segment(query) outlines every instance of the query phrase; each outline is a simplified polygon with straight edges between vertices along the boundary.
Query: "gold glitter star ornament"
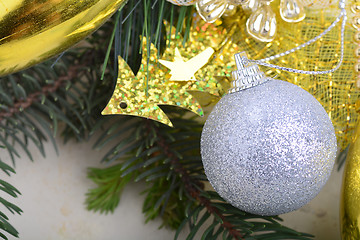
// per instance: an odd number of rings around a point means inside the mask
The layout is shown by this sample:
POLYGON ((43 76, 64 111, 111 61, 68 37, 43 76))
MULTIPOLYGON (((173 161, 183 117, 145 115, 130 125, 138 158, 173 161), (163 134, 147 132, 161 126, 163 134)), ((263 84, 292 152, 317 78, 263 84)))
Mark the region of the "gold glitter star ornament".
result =
POLYGON ((207 63, 212 55, 213 55, 214 51, 211 47, 208 48, 199 54, 187 61, 184 61, 184 60, 180 53, 178 48, 176 46, 175 51, 175 58, 174 56, 175 61, 173 62, 165 60, 159 60, 160 63, 170 69, 171 78, 169 79, 172 81, 190 81, 188 80, 195 81, 196 79, 194 75, 194 74, 207 63))
POLYGON ((171 105, 181 107, 189 110, 203 117, 203 111, 200 105, 195 98, 186 91, 193 84, 190 82, 173 82, 166 79, 166 75, 167 69, 165 69, 157 62, 157 50, 152 44, 149 52, 146 49, 146 42, 144 39, 143 54, 142 61, 139 72, 135 75, 125 61, 119 56, 119 73, 114 93, 106 107, 102 112, 103 115, 110 115, 115 114, 136 116, 154 120, 170 126, 173 126, 170 120, 159 106, 162 105, 171 105), (148 53, 149 55, 149 64, 147 60, 148 53))
MULTIPOLYGON (((167 77, 171 80, 177 78, 175 73, 172 68, 177 66, 169 66, 173 63, 185 62, 185 64, 191 63, 195 66, 190 66, 190 68, 194 68, 191 73, 197 81, 193 82, 191 86, 191 90, 204 91, 208 92, 214 95, 221 96, 220 91, 222 91, 222 84, 217 77, 231 77, 231 72, 235 66, 235 62, 233 58, 234 53, 239 52, 239 48, 229 40, 228 40, 231 36, 226 29, 218 25, 211 23, 206 23, 197 16, 193 22, 189 35, 189 39, 183 46, 184 38, 180 35, 176 35, 174 27, 170 29, 170 24, 165 21, 166 30, 169 37, 167 43, 169 47, 165 49, 164 53, 160 58, 159 62, 163 64, 171 64, 165 67, 171 68, 167 77)), ((182 71, 189 71, 187 67, 183 67, 182 71)))

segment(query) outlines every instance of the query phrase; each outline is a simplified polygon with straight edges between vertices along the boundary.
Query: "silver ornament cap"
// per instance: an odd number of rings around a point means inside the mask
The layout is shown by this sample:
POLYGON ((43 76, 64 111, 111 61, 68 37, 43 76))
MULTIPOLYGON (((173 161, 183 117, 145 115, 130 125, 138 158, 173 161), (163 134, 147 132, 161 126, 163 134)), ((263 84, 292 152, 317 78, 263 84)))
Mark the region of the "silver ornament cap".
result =
POLYGON ((306 204, 318 194, 330 176, 334 163, 337 149, 335 132, 329 117, 323 107, 311 94, 297 86, 288 82, 268 78, 257 68, 256 64, 247 62, 241 54, 236 56, 239 69, 233 73, 234 79, 231 90, 216 105, 209 116, 203 128, 201 139, 201 155, 205 173, 209 181, 219 195, 232 205, 246 212, 261 215, 277 215, 296 210, 306 204))
POLYGON ((230 84, 231 84, 231 86, 228 91, 228 93, 232 93, 240 91, 263 83, 269 80, 265 75, 259 68, 257 64, 254 63, 249 61, 246 52, 243 52, 235 54, 235 60, 237 68, 237 70, 232 72, 232 76, 233 80, 230 84))

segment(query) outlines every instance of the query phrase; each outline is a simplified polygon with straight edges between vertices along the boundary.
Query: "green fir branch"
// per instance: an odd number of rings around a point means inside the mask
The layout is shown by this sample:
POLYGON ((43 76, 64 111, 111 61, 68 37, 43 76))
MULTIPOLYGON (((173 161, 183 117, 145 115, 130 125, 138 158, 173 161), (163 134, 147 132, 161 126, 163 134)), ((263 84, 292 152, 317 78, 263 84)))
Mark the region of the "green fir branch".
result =
MULTIPOLYGON (((113 46, 114 69, 117 74, 117 57, 120 56, 126 61, 136 75, 140 65, 142 49, 143 37, 146 39, 146 48, 150 50, 150 44, 154 44, 158 51, 159 56, 166 48, 166 41, 167 37, 165 31, 164 20, 170 22, 176 26, 176 34, 182 33, 184 36, 184 44, 188 39, 189 33, 194 8, 193 6, 183 7, 176 6, 165 0, 144 0, 140 1, 136 0, 130 0, 113 19, 115 20, 111 38, 108 43, 108 50, 104 62, 104 66, 107 66, 110 58, 110 50, 113 46), (167 10, 171 8, 171 12, 167 10)), ((105 73, 105 68, 103 68, 103 73, 105 73)))
POLYGON ((103 213, 113 212, 119 203, 122 192, 124 188, 132 179, 132 175, 130 174, 122 178, 118 178, 122 173, 121 164, 117 164, 113 166, 105 169, 90 168, 88 174, 88 178, 98 185, 103 187, 99 188, 95 188, 91 190, 87 193, 87 198, 86 202, 88 210, 99 211, 103 213))
MULTIPOLYGON (((0 126, 2 130, 0 133, 0 141, 4 148, 8 153, 15 166, 15 158, 20 158, 20 150, 21 148, 30 160, 34 160, 28 147, 30 142, 34 144, 42 155, 45 156, 43 141, 50 137, 55 145, 53 138, 57 123, 57 119, 63 120, 67 118, 59 108, 59 105, 48 99, 62 99, 56 92, 68 79, 76 75, 71 68, 65 71, 69 74, 60 76, 55 80, 53 74, 57 74, 56 70, 48 71, 42 64, 24 72, 11 75, 2 78, 0 82, 0 104, 1 108, 0 113, 0 126), (53 125, 50 124, 49 117, 53 119, 53 125), (43 82, 38 80, 43 78, 43 82)), ((5 213, 0 212, 0 229, 14 236, 18 237, 18 233, 14 227, 8 222, 8 218, 5 213)), ((20 193, 15 187, 0 179, 0 190, 6 193, 12 197, 17 197, 20 193)), ((0 203, 9 211, 13 214, 21 214, 21 209, 0 196, 0 203)), ((0 168, 7 174, 16 173, 11 167, 0 160, 0 168)), ((7 239, 5 234, 0 232, 0 238, 7 239)), ((58 69, 59 73, 63 71, 58 69)))
MULTIPOLYGON (((104 194, 109 189, 119 185, 119 183, 123 184, 119 194, 131 177, 136 181, 146 180, 149 187, 143 192, 145 196, 143 211, 148 221, 160 217, 164 220, 162 225, 177 229, 175 237, 176 240, 185 225, 189 225, 190 232, 186 239, 196 239, 200 236, 204 239, 216 239, 221 236, 225 239, 312 239, 311 235, 298 232, 281 225, 281 219, 277 217, 264 217, 246 213, 225 202, 217 193, 204 190, 204 184, 207 180, 204 174, 199 151, 199 145, 202 125, 195 120, 182 118, 184 113, 176 109, 175 118, 171 118, 176 128, 171 128, 149 120, 135 120, 134 125, 130 128, 121 124, 109 131, 109 129, 105 131, 109 137, 117 132, 127 130, 129 135, 135 137, 130 141, 123 140, 114 146, 123 146, 119 148, 115 147, 106 155, 108 160, 115 161, 114 156, 118 156, 121 162, 115 165, 118 172, 113 175, 107 171, 106 181, 96 181, 97 187, 89 191, 90 195, 95 192, 106 195, 102 200, 101 204, 96 204, 96 198, 87 197, 87 203, 90 209, 108 211, 110 210, 101 206, 112 206, 110 211, 114 211, 115 203, 119 203, 119 195, 104 194), (203 225, 205 230, 201 231, 203 225)), ((102 134, 99 143, 105 141, 102 134)))
MULTIPOLYGON (((6 214, 2 211, 0 211, 0 238, 7 240, 8 239, 6 235, 5 236, 6 233, 11 235, 15 237, 19 237, 19 234, 17 230, 9 223, 9 219, 6 214)), ((0 179, 0 192, 2 192, 8 196, 13 198, 17 198, 21 193, 13 186, 5 181, 0 179)), ((0 205, 3 205, 10 213, 15 214, 19 214, 19 216, 22 212, 22 211, 19 207, 1 197, 0 198, 0 205)), ((11 173, 15 173, 14 169, 12 167, 5 163, 0 160, 0 169, 8 175, 10 176, 11 173)), ((3 193, 2 196, 4 196, 3 193)))
MULTIPOLYGON (((93 148, 100 149, 111 145, 110 150, 104 155, 102 162, 112 165, 103 169, 93 168, 89 169, 88 176, 97 186, 88 192, 86 202, 88 209, 105 213, 113 212, 118 204, 124 187, 131 181, 144 181, 148 184, 144 194, 143 211, 148 221, 159 217, 163 218, 163 226, 177 229, 176 237, 187 223, 191 229, 188 238, 214 239, 221 236, 225 239, 311 239, 310 235, 299 233, 281 225, 279 217, 261 217, 242 212, 228 204, 215 193, 203 189, 207 180, 203 170, 199 150, 200 134, 203 126, 193 119, 184 118, 185 112, 168 107, 167 111, 171 116, 176 128, 170 128, 159 123, 134 117, 101 116, 101 112, 112 94, 117 75, 117 55, 127 59, 129 64, 136 74, 141 58, 141 37, 147 31, 146 37, 161 51, 165 49, 166 35, 163 24, 164 18, 176 27, 177 32, 188 34, 192 11, 191 7, 177 7, 164 0, 149 0, 139 1, 130 0, 125 7, 98 31, 88 38, 84 47, 67 51, 52 68, 52 60, 21 72, 3 77, 0 82, 0 144, 8 153, 13 162, 24 152, 29 158, 33 159, 28 146, 33 143, 40 153, 45 157, 44 141, 50 139, 56 148, 54 137, 59 132, 66 143, 70 140, 85 141, 95 135, 99 137, 93 148), (111 48, 109 55, 106 54, 113 31, 115 48, 111 48), (103 71, 104 58, 112 66, 103 71), (203 232, 201 226, 206 227, 203 232)), ((11 226, 5 213, 0 212, 0 238, 7 239, 5 233, 18 237, 17 231, 11 226)), ((0 180, 0 189, 8 197, 17 197, 20 193, 10 184, 0 180)), ((0 202, 12 213, 21 214, 21 209, 1 197, 0 202)), ((9 174, 14 172, 13 168, 0 161, 1 170, 9 174)))
MULTIPOLYGON (((16 159, 21 157, 22 151, 30 160, 34 160, 29 149, 30 142, 36 147, 43 157, 45 157, 44 141, 50 139, 57 151, 54 137, 59 131, 59 124, 63 128, 62 134, 65 140, 72 138, 79 140, 86 140, 89 131, 99 115, 99 107, 106 104, 107 98, 101 91, 109 92, 109 84, 96 88, 91 79, 97 79, 96 71, 91 69, 102 64, 99 55, 103 56, 102 48, 95 51, 90 47, 69 51, 52 68, 53 60, 41 64, 21 72, 2 77, 0 81, 0 129, 0 142, 3 152, 7 151, 14 166, 16 159), (96 101, 91 100, 94 94, 99 96, 96 101), (100 98, 103 102, 97 102, 100 98)), ((9 223, 7 215, 1 211, 0 216, 0 238, 7 239, 6 233, 14 236, 18 236, 16 229, 9 223)), ((11 197, 17 197, 20 193, 7 182, 0 180, 0 190, 7 193, 11 197)), ((20 209, 2 196, 0 202, 8 210, 13 214, 21 214, 20 209)), ((7 174, 14 173, 13 168, 0 160, 0 169, 7 174)), ((94 35, 99 39, 107 38, 104 33, 94 35)))

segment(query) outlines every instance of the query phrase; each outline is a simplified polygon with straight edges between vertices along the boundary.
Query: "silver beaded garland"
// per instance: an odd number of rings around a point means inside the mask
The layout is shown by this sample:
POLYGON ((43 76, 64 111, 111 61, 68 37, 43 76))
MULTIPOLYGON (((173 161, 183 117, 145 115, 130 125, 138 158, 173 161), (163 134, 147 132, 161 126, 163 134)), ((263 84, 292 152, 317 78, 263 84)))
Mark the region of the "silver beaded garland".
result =
POLYGON ((306 204, 317 195, 328 179, 334 164, 336 153, 336 138, 333 126, 326 112, 318 101, 310 94, 296 85, 287 82, 266 78, 263 73, 259 71, 257 65, 243 60, 243 55, 236 55, 236 59, 239 70, 233 74, 234 80, 230 93, 224 96, 213 109, 204 126, 201 139, 201 154, 205 172, 212 186, 224 199, 234 206, 244 211, 260 215, 277 215, 295 210, 306 204))

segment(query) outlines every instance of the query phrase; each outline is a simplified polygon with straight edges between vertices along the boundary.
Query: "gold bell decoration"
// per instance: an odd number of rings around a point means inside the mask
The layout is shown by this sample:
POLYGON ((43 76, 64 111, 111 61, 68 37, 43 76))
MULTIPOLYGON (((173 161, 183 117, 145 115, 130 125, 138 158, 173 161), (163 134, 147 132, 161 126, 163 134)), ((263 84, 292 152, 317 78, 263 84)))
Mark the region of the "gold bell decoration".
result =
POLYGON ((358 124, 356 132, 350 147, 346 161, 346 164, 344 172, 343 181, 341 201, 341 212, 340 216, 342 240, 353 240, 360 239, 360 136, 360 128, 358 124))
POLYGON ((281 0, 280 5, 280 14, 282 19, 287 22, 298 22, 302 21, 305 17, 305 11, 303 6, 299 0, 281 0))
POLYGON ((81 40, 94 31, 106 21, 120 6, 126 2, 125 0, 49 0, 45 1, 33 0, 2 0, 0 6, 0 19, 1 23, 0 32, 0 75, 4 75, 12 73, 36 64, 62 52, 81 40))
POLYGON ((247 32, 254 38, 262 42, 270 42, 274 39, 276 32, 277 25, 276 22, 276 17, 274 12, 270 6, 270 2, 273 0, 261 0, 260 5, 255 12, 253 12, 247 20, 246 25, 247 32))

